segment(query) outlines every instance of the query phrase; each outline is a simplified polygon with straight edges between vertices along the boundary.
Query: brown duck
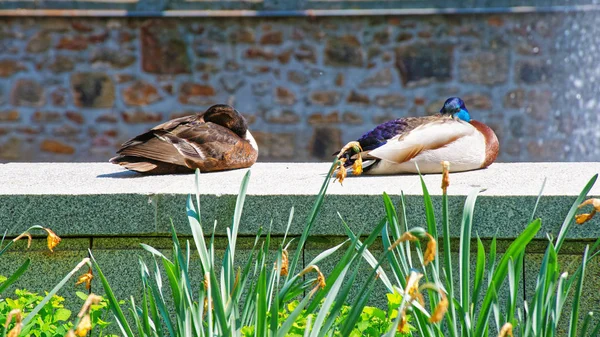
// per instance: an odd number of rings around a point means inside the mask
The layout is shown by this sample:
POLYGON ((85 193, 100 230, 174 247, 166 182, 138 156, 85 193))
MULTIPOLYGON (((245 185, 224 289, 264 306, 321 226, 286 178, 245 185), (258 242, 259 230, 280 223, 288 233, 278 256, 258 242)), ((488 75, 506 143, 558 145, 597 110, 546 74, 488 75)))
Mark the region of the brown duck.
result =
POLYGON ((218 171, 251 167, 255 162, 258 155, 258 147, 247 126, 247 122, 241 114, 231 106, 225 105, 213 105, 202 114, 193 115, 170 120, 153 128, 149 131, 137 136, 123 144, 117 152, 118 156, 110 159, 111 163, 118 164, 130 170, 145 174, 163 174, 186 173, 193 172, 197 167, 202 172, 218 171))

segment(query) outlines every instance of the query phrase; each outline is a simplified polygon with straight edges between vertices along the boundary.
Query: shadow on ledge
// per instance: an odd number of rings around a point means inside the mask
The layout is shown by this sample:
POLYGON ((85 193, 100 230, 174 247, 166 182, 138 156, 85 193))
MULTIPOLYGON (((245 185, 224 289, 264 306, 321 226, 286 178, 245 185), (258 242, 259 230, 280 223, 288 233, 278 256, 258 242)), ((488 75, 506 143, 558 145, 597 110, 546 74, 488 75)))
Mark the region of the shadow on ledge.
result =
POLYGON ((98 175, 97 178, 114 178, 119 179, 136 178, 140 178, 145 176, 141 174, 134 171, 130 171, 126 170, 127 171, 123 171, 110 173, 98 175))

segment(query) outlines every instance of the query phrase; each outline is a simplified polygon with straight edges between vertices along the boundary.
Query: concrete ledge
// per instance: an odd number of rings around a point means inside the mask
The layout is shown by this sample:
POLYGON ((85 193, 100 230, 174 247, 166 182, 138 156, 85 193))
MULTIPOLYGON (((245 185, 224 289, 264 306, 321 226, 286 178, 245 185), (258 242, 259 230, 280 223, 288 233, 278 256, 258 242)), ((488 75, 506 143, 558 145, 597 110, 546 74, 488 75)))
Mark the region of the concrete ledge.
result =
MULTIPOLYGON (((171 217, 181 235, 190 234, 184 209, 187 193, 194 193, 194 175, 156 176, 143 176, 106 163, 11 163, 0 165, 0 229, 8 229, 10 235, 15 235, 31 225, 36 224, 52 227, 59 235, 67 237, 126 236, 168 236, 171 217)), ((572 203, 590 178, 600 171, 600 163, 497 163, 484 170, 451 174, 450 199, 451 224, 454 228, 453 236, 458 236, 460 216, 465 197, 474 188, 485 188, 477 202, 473 229, 482 237, 511 238, 521 231, 530 215, 544 178, 548 179, 537 213, 544 225, 540 235, 550 232, 556 233, 572 203)), ((330 163, 258 163, 251 168, 252 173, 240 235, 254 235, 260 226, 268 227, 272 219, 274 235, 283 233, 291 206, 295 207, 295 217, 291 230, 291 235, 299 235, 329 167, 330 163)), ((321 215, 311 235, 339 236, 344 234, 337 213, 341 213, 354 230, 366 232, 384 215, 380 194, 386 192, 397 202, 402 190, 406 195, 409 225, 424 225, 424 217, 420 184, 417 175, 375 177, 367 176, 347 178, 343 187, 336 183, 330 185, 321 215)), ((211 231, 214 220, 218 221, 217 234, 224 234, 231 217, 239 185, 246 170, 202 174, 200 178, 204 225, 211 231)), ((592 239, 600 236, 599 220, 594 219, 590 224, 572 230, 570 237, 592 239)), ((435 203, 440 203, 440 174, 424 176, 435 203)), ((591 196, 600 196, 600 182, 591 191, 591 196)))

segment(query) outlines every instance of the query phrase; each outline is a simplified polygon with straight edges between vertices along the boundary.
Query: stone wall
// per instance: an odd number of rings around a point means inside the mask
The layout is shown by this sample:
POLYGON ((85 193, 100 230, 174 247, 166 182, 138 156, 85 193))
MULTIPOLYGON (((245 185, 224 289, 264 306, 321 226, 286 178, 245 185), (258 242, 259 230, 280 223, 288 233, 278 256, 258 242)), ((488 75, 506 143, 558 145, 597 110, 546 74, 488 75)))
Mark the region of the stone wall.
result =
POLYGON ((285 161, 329 160, 336 149, 386 119, 403 116, 417 116, 435 113, 449 95, 463 96, 473 116, 494 128, 501 142, 500 161, 593 160, 599 158, 598 93, 597 19, 582 13, 572 14, 300 18, 129 19, 51 18, 0 18, 0 161, 106 161, 123 141, 166 119, 201 111, 215 103, 230 103, 247 116, 260 147, 260 160, 285 161))

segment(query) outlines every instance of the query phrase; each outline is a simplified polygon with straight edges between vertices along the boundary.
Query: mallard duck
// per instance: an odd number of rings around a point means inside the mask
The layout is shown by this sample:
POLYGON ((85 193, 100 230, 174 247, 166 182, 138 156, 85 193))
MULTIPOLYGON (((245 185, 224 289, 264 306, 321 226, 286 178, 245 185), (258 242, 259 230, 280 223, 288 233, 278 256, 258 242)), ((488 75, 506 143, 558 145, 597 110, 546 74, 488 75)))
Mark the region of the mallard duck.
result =
POLYGON ((157 126, 148 131, 124 143, 117 152, 118 156, 110 159, 111 163, 118 164, 130 170, 146 174, 168 174, 193 172, 197 167, 202 172, 218 171, 250 167, 256 161, 258 154, 258 146, 248 129, 246 121, 242 115, 232 107, 227 105, 213 105, 202 114, 191 115, 171 120, 157 126))
POLYGON ((462 99, 454 96, 445 101, 438 115, 423 117, 409 117, 392 120, 379 125, 363 135, 356 141, 350 142, 336 154, 342 164, 339 168, 343 167, 347 172, 352 170, 355 175, 363 173, 376 175, 383 174, 416 173, 418 166, 420 173, 441 173, 442 169, 441 161, 448 161, 452 172, 473 170, 487 167, 496 159, 499 149, 498 140, 493 130, 484 124, 472 119, 462 99))

